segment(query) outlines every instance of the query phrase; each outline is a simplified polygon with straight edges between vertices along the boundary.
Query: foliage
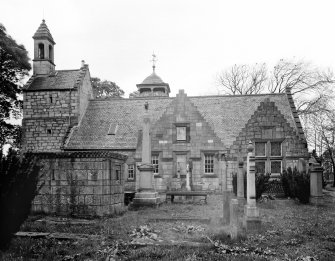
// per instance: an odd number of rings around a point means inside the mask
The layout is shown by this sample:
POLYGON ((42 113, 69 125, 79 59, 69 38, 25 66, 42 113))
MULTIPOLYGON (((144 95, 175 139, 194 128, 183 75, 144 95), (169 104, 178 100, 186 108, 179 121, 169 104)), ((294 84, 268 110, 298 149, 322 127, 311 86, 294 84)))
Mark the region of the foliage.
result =
POLYGON ((27 217, 31 208, 31 203, 38 190, 37 187, 39 168, 36 157, 27 153, 24 158, 20 159, 18 153, 11 149, 10 149, 7 156, 0 154, 1 157, 0 162, 0 200, 1 218, 0 225, 1 229, 0 236, 0 249, 5 249, 7 248, 14 233, 18 231, 21 225, 27 217))
POLYGON ((16 44, 18 43, 8 35, 4 26, 0 23, 0 101, 0 148, 1 150, 6 143, 13 143, 18 137, 19 127, 8 122, 11 117, 17 118, 20 117, 22 106, 22 102, 19 98, 19 94, 23 91, 21 89, 22 81, 28 74, 31 67, 26 49, 23 45, 16 44))
POLYGON ((100 78, 94 77, 92 77, 91 80, 92 85, 93 89, 94 95, 96 98, 115 97, 120 97, 124 95, 124 91, 115 83, 107 80, 101 81, 100 78))
MULTIPOLYGON (((260 173, 256 173, 255 177, 256 195, 256 199, 257 201, 266 190, 269 183, 270 175, 272 174, 268 173, 266 174, 260 173)), ((236 196, 237 194, 237 174, 235 173, 232 174, 233 180, 232 179, 233 188, 233 192, 236 196)), ((247 195, 247 175, 248 174, 244 173, 244 196, 246 199, 247 195)))
POLYGON ((300 172, 295 167, 292 171, 292 169, 290 166, 288 169, 283 171, 281 175, 281 181, 283 186, 284 192, 286 197, 297 198, 301 203, 305 204, 309 203, 310 189, 310 176, 308 173, 300 172))

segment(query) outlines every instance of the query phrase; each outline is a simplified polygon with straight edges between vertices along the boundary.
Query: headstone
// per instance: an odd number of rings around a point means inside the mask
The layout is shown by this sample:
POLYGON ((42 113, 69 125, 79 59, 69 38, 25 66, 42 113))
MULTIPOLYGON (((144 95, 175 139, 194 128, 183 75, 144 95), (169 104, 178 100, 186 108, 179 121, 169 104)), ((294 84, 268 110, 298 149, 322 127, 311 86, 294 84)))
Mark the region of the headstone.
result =
POLYGON ((322 204, 323 202, 322 185, 322 181, 323 169, 318 162, 313 162, 311 167, 310 176, 310 203, 317 205, 322 204))
POLYGON ((237 239, 242 233, 242 231, 239 220, 239 203, 238 199, 231 199, 230 204, 230 233, 231 239, 237 239))
POLYGON ((244 204, 245 200, 244 195, 244 180, 243 165, 243 161, 239 161, 238 165, 237 180, 237 198, 240 205, 244 204))
POLYGON ((251 141, 249 141, 248 149, 247 164, 247 204, 245 205, 244 212, 244 226, 246 230, 246 232, 258 232, 260 229, 261 224, 261 220, 259 214, 259 210, 256 205, 256 197, 255 174, 255 159, 253 153, 254 148, 251 141))
POLYGON ((228 165, 225 157, 223 156, 220 161, 220 167, 222 174, 222 184, 223 204, 223 218, 222 222, 224 225, 228 225, 230 222, 230 205, 231 193, 232 192, 228 191, 227 184, 227 171, 228 165))
POLYGON ((298 164, 297 168, 300 173, 305 172, 306 172, 306 163, 304 159, 303 158, 299 158, 298 160, 298 164))

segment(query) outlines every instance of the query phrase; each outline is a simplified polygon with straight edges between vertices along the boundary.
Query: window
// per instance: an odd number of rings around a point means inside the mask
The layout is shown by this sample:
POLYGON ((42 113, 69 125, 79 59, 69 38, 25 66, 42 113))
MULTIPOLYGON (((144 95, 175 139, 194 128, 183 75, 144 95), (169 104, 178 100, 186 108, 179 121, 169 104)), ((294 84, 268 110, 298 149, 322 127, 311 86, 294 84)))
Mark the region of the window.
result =
POLYGON ((49 97, 49 101, 51 105, 53 102, 53 98, 51 94, 49 97))
POLYGON ((278 174, 282 172, 282 142, 280 141, 261 141, 259 142, 255 142, 255 158, 256 156, 255 169, 256 173, 265 173, 278 174))
POLYGON ((115 168, 115 179, 117 180, 121 180, 121 166, 120 165, 116 165, 115 168))
POLYGON ((204 160, 204 166, 205 174, 214 174, 214 155, 205 155, 204 160))
POLYGON ((182 127, 176 127, 177 133, 177 141, 186 141, 186 127, 184 126, 182 127))
POLYGON ((281 146, 281 142, 271 142, 271 154, 269 155, 274 156, 280 156, 282 155, 281 146))
POLYGON ((283 163, 280 161, 271 161, 271 174, 280 174, 282 171, 281 164, 283 163))
POLYGON ((108 131, 108 135, 116 135, 118 128, 118 124, 112 123, 111 123, 108 131))
POLYGON ((135 166, 134 164, 130 164, 129 166, 128 164, 128 179, 133 180, 135 177, 135 166))
POLYGON ((258 157, 262 156, 266 156, 266 142, 256 142, 255 145, 255 156, 258 157))
POLYGON ((151 159, 151 162, 154 168, 153 172, 155 173, 153 174, 158 174, 159 172, 159 159, 158 155, 153 155, 151 159))
POLYGON ((49 45, 49 60, 53 61, 53 49, 51 45, 49 45))
POLYGON ((51 129, 47 129, 47 134, 50 135, 52 134, 52 130, 51 129))

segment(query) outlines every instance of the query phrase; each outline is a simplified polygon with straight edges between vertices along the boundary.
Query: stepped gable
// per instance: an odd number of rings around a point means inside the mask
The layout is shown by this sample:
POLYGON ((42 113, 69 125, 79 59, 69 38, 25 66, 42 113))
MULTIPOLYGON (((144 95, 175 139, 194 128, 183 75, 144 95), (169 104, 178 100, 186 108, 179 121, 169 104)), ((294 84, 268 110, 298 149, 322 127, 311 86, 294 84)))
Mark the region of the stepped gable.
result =
POLYGON ((154 125, 172 101, 172 98, 150 98, 144 99, 140 98, 128 99, 117 99, 94 100, 90 100, 88 107, 78 127, 73 132, 65 148, 69 150, 74 149, 132 149, 136 149, 138 141, 139 132, 142 128, 143 116, 145 111, 144 106, 145 101, 148 101, 149 107, 149 112, 151 115, 151 124, 154 125), (113 129, 114 134, 108 134, 111 128, 113 129))
POLYGON ((275 104, 287 121, 291 127, 297 131, 297 128, 286 94, 261 94, 259 95, 239 95, 217 96, 208 96, 190 97, 190 99, 202 115, 211 126, 215 133, 221 140, 224 145, 228 146, 232 145, 237 136, 257 109, 261 102, 267 98, 275 104))

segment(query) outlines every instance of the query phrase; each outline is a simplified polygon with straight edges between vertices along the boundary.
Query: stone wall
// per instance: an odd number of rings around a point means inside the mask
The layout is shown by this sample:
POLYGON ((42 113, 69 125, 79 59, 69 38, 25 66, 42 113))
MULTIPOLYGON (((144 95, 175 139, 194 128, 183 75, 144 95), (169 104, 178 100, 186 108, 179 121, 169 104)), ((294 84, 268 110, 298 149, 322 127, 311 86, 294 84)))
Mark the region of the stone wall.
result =
MULTIPOLYGON (((289 166, 296 165, 298 158, 309 159, 306 140, 302 138, 299 132, 295 127, 290 125, 278 109, 274 103, 267 99, 266 101, 262 102, 240 133, 230 148, 228 154, 231 161, 236 161, 241 157, 245 162, 244 166, 246 166, 247 147, 250 140, 253 142, 270 141, 278 141, 282 142, 282 156, 277 159, 282 160, 282 169, 285 169, 289 166)), ((237 164, 229 171, 237 173, 237 164)))
POLYGON ((32 209, 33 213, 40 213, 64 215, 87 216, 98 216, 118 214, 124 210, 124 177, 122 174, 124 170, 124 164, 126 157, 115 154, 108 155, 101 153, 77 153, 40 154, 42 157, 40 164, 42 165, 41 178, 38 184, 42 186, 39 194, 34 198, 32 209))
MULTIPOLYGON (((157 191, 163 191, 175 189, 183 189, 186 183, 186 176, 178 179, 177 170, 177 158, 181 156, 185 158, 187 163, 192 162, 191 185, 196 190, 200 189, 213 191, 221 189, 221 176, 222 170, 219 163, 220 155, 225 152, 223 144, 206 121, 201 115, 194 105, 183 92, 180 92, 170 106, 157 122, 151 126, 152 155, 158 155, 159 159, 159 174, 154 176, 154 185, 157 191), (210 154, 214 156, 214 174, 204 174, 204 154, 210 154), (183 126, 187 128, 186 141, 177 141, 177 126, 183 126)), ((137 162, 141 162, 141 142, 136 150, 135 159, 137 162)))

